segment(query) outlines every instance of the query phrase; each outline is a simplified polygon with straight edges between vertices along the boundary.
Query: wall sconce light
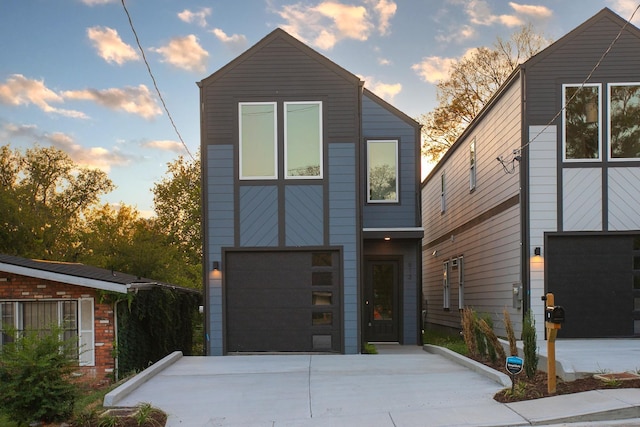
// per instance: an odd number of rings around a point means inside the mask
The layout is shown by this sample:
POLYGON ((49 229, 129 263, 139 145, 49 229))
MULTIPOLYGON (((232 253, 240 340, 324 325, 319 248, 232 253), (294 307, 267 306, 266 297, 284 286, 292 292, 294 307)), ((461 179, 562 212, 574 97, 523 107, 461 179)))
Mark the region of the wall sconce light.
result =
POLYGON ((219 261, 213 261, 213 271, 218 271, 220 270, 220 266, 219 261))
POLYGON ((534 254, 537 256, 541 256, 541 248, 539 247, 535 247, 534 250, 534 254))
POLYGON ((432 252, 432 256, 437 256, 437 252, 439 251, 435 250, 432 252))
POLYGON ((387 236, 385 236, 384 239, 386 241, 390 241, 391 239, 391 237, 387 236))

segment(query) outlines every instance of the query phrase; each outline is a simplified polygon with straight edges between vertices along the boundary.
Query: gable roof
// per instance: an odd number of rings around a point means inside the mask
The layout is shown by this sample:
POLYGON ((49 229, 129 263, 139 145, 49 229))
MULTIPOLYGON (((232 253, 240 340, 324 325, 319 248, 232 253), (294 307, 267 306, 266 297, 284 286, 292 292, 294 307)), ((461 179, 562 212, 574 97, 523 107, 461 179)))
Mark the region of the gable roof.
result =
POLYGON ((629 22, 614 12, 610 8, 605 7, 590 18, 535 55, 530 58, 521 65, 524 68, 532 66, 543 60, 548 56, 552 54, 562 46, 581 36, 584 31, 599 22, 606 19, 612 21, 622 29, 623 27, 633 35, 640 39, 640 29, 629 22))
POLYGON ((280 28, 277 28, 233 60, 209 76, 197 83, 199 87, 212 83, 226 74, 268 45, 278 39, 285 41, 322 65, 330 69, 347 80, 351 81, 355 84, 362 84, 360 78, 348 71, 318 52, 280 28))
POLYGON ((363 94, 391 113, 398 117, 416 129, 421 129, 422 125, 414 119, 398 109, 366 88, 366 82, 363 90, 363 94))
POLYGON ((0 272, 10 273, 30 277, 73 285, 114 292, 125 293, 130 289, 152 286, 161 286, 193 292, 197 291, 128 274, 82 264, 29 259, 0 253, 0 272))

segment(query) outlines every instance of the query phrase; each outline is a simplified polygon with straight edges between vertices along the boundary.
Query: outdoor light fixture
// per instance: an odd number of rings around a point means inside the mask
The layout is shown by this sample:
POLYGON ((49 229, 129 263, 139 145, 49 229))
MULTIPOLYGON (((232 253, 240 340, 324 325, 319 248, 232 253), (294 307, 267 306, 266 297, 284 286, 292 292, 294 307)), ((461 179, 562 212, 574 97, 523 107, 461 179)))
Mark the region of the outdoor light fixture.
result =
POLYGON ((386 241, 390 241, 391 239, 391 237, 387 236, 385 236, 384 239, 386 241))
POLYGON ((213 271, 219 271, 220 269, 219 261, 213 261, 213 271))
POLYGON ((437 256, 437 250, 435 250, 432 252, 432 256, 437 256))
POLYGON ((536 256, 540 256, 541 254, 541 248, 539 247, 535 247, 534 249, 534 253, 536 256))

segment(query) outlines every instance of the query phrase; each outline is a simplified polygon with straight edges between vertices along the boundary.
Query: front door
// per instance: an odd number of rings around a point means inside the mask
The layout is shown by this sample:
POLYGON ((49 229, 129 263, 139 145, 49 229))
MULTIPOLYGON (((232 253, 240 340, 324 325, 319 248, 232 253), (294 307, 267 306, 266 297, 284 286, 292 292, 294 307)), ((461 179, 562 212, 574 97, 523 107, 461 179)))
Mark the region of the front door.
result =
POLYGON ((365 339, 369 342, 399 342, 399 324, 401 317, 399 306, 399 260, 386 259, 382 260, 367 260, 366 265, 366 276, 364 309, 365 339))

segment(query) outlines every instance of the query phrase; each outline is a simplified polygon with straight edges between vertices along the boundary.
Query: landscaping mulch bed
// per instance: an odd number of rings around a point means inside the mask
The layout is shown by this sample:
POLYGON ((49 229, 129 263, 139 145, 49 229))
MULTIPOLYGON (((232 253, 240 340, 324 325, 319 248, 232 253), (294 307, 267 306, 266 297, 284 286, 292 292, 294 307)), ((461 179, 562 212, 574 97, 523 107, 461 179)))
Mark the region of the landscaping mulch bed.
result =
MULTIPOLYGON (((504 389, 494 395, 494 400, 503 403, 508 403, 582 392, 601 389, 632 388, 640 388, 640 378, 628 379, 634 376, 628 373, 614 374, 602 374, 609 379, 600 379, 592 377, 587 377, 571 381, 564 381, 558 377, 556 380, 556 393, 552 394, 548 393, 547 373, 542 371, 537 371, 536 375, 531 379, 527 378, 524 371, 516 376, 516 385, 513 393, 511 393, 511 388, 504 389)), ((494 364, 488 361, 476 360, 496 370, 504 373, 510 376, 506 371, 504 365, 494 364)))

